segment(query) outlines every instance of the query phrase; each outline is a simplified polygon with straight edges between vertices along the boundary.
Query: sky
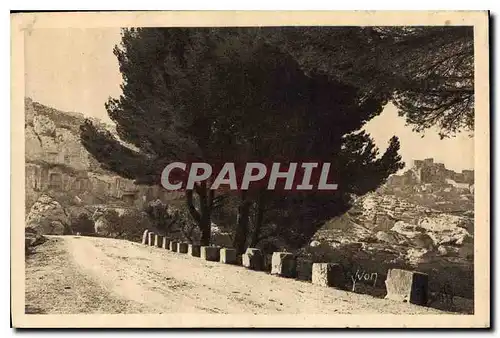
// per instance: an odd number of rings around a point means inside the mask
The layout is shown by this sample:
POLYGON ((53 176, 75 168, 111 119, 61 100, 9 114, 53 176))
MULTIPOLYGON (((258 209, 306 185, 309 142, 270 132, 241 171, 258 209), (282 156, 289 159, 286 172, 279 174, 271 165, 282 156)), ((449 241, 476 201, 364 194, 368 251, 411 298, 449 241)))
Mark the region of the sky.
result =
MULTIPOLYGON (((26 35, 25 44, 25 62, 26 96, 38 102, 63 111, 79 112, 87 116, 99 118, 105 122, 111 123, 103 104, 111 97, 118 97, 121 93, 120 85, 122 81, 116 58, 113 54, 113 47, 120 42, 120 28, 68 29, 35 29, 26 35)), ((405 125, 405 119, 398 116, 396 107, 389 103, 380 115, 365 124, 365 130, 370 133, 381 152, 386 149, 390 138, 394 135, 399 137, 401 145, 400 153, 408 168, 414 159, 434 158, 435 162, 444 163, 447 168, 457 171, 474 168, 474 140, 466 134, 460 134, 453 138, 440 140, 436 129, 429 130, 423 134, 413 132, 411 127, 405 125)))

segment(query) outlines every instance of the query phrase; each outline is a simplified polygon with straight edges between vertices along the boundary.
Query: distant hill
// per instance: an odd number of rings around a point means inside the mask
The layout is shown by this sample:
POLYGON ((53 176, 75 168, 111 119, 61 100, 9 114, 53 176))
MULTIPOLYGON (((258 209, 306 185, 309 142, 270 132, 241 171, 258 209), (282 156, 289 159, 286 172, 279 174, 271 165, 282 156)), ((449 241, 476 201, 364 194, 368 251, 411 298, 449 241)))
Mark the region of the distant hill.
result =
POLYGON ((451 285, 456 294, 468 298, 473 298, 474 221, 473 171, 455 173, 429 159, 425 161, 415 161, 417 165, 409 169, 402 175, 389 178, 388 182, 376 191, 359 198, 347 213, 328 222, 316 233, 310 246, 303 250, 318 255, 325 252, 330 252, 330 259, 342 263, 354 272, 359 269, 369 272, 376 272, 383 276, 390 267, 401 267, 429 273, 433 290, 437 291, 445 285, 451 285), (432 175, 427 174, 435 169, 432 175))

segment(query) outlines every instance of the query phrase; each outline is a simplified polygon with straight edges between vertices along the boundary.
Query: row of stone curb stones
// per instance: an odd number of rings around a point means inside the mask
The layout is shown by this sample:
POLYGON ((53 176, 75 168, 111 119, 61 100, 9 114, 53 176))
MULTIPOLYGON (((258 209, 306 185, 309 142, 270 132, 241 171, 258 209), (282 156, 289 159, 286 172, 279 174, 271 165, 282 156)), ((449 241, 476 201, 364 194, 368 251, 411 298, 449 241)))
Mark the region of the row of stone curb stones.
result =
MULTIPOLYGON (((428 297, 428 275, 420 272, 397 269, 389 269, 385 282, 387 293, 385 298, 420 305, 426 305, 428 297)), ((203 259, 209 261, 214 261, 226 264, 238 264, 238 258, 235 249, 216 246, 203 246, 176 241, 148 230, 144 230, 141 244, 157 247, 203 259)), ((313 263, 311 281, 314 285, 344 289, 346 280, 342 265, 334 263, 313 263)), ((295 254, 287 252, 274 252, 271 259, 271 274, 287 278, 295 278, 297 274, 297 260, 295 254)), ((241 258, 241 265, 251 270, 261 271, 265 268, 264 256, 260 249, 248 248, 241 258)))

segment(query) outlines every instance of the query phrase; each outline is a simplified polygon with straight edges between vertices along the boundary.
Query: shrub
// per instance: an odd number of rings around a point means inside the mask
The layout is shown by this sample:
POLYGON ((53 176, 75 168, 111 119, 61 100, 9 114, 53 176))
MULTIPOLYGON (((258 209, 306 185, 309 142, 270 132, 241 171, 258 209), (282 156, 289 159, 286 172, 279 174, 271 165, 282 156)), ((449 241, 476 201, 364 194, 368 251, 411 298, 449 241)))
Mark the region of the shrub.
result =
POLYGON ((71 219, 71 226, 73 233, 79 233, 82 235, 94 235, 95 233, 94 223, 92 219, 86 214, 85 213, 81 213, 78 217, 74 218, 71 219))
POLYGON ((107 237, 131 240, 134 241, 139 241, 145 228, 150 228, 150 224, 146 215, 138 209, 129 210, 123 214, 120 215, 116 210, 108 209, 101 212, 96 222, 99 235, 107 237))
POLYGON ((150 222, 152 228, 164 235, 166 235, 176 239, 183 240, 190 242, 196 242, 200 239, 200 234, 199 230, 184 206, 177 206, 166 204, 158 201, 148 205, 144 208, 144 212, 150 222))

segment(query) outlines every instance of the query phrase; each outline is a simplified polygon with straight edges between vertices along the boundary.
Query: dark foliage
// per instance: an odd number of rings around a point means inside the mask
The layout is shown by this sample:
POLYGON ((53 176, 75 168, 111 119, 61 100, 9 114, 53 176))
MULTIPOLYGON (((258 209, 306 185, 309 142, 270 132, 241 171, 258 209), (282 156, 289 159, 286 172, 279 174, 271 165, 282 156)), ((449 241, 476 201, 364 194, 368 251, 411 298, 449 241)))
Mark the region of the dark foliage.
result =
POLYGON ((153 229, 161 234, 169 237, 170 238, 178 238, 190 242, 194 242, 198 240, 199 234, 196 230, 196 224, 190 216, 188 211, 181 207, 176 207, 161 203, 155 203, 147 205, 144 210, 147 215, 153 229))
MULTIPOLYGON (((257 244, 264 226, 273 226, 273 235, 278 235, 297 245, 305 240, 327 218, 339 214, 348 208, 351 194, 361 195, 379 186, 387 176, 401 168, 398 139, 392 139, 387 152, 380 157, 369 135, 358 131, 365 123, 381 112, 390 95, 385 92, 377 94, 363 90, 348 82, 342 82, 315 71, 304 73, 303 68, 289 52, 280 51, 278 43, 270 43, 255 29, 216 29, 183 28, 153 29, 124 29, 121 46, 114 48, 123 78, 123 95, 116 99, 110 99, 106 106, 110 117, 117 125, 117 136, 88 121, 82 126, 81 136, 83 145, 105 168, 144 184, 159 184, 161 172, 166 164, 175 161, 200 161, 216 164, 227 162, 245 163, 249 161, 289 161, 310 159, 332 163, 331 171, 335 172, 340 188, 335 194, 307 193, 289 196, 264 193, 260 190, 241 193, 235 241, 237 245, 257 244), (250 212, 255 221, 249 222, 250 212)), ((200 230, 202 244, 209 243, 212 212, 222 203, 223 195, 208 189, 209 182, 199 184, 186 193, 186 208, 200 230)), ((166 226, 167 220, 156 214, 157 221, 166 226)))
POLYGON ((95 232, 94 223, 90 217, 86 214, 85 213, 81 213, 77 217, 72 219, 71 223, 71 227, 74 234, 79 233, 82 235, 93 235, 95 232))
POLYGON ((361 89, 368 95, 375 93, 386 93, 398 108, 400 113, 418 132, 434 126, 440 128, 442 138, 463 130, 473 131, 474 121, 474 44, 472 27, 460 26, 435 27, 302 27, 268 28, 262 29, 261 34, 294 57, 307 72, 319 72, 342 82, 351 84, 361 89))

